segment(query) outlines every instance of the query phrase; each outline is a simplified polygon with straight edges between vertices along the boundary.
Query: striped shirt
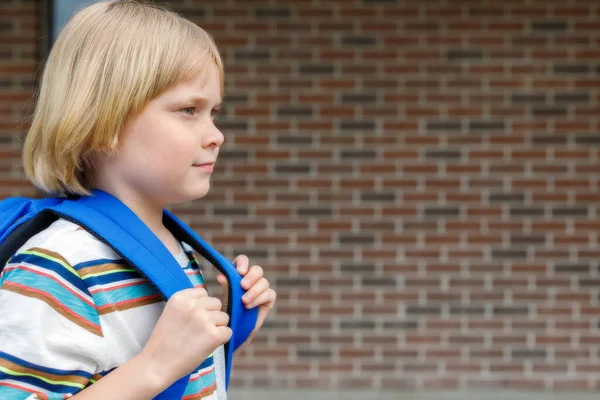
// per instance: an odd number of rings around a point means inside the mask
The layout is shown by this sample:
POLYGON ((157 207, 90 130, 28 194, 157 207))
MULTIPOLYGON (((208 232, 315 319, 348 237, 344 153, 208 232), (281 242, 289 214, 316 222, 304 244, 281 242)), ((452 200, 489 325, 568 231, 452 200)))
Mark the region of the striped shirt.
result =
MULTIPOLYGON (((71 396, 95 382, 140 352, 147 342, 165 306, 165 302, 154 287, 107 246, 76 224, 60 219, 27 241, 7 263, 0 277, 0 398, 4 400, 21 399, 63 399, 71 396)), ((226 400, 224 385, 223 347, 221 346, 202 363, 191 375, 183 399, 226 400)), ((191 248, 186 243, 175 257, 195 287, 206 287, 201 270, 191 248)))

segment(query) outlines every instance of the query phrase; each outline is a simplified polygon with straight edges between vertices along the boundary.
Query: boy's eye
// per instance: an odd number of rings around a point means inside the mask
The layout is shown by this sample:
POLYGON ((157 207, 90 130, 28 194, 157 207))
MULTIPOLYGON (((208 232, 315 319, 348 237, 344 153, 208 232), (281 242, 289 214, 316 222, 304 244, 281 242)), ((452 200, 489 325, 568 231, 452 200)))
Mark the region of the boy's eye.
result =
MULTIPOLYGON (((197 108, 195 107, 188 107, 181 109, 181 111, 189 115, 195 115, 197 111, 197 108)), ((215 120, 218 115, 219 115, 220 111, 220 109, 213 109, 211 112, 211 119, 215 120)))
POLYGON ((191 115, 195 112, 196 108, 194 107, 187 107, 181 110, 185 113, 187 112, 185 111, 191 110, 192 112, 193 113, 189 115, 191 115))

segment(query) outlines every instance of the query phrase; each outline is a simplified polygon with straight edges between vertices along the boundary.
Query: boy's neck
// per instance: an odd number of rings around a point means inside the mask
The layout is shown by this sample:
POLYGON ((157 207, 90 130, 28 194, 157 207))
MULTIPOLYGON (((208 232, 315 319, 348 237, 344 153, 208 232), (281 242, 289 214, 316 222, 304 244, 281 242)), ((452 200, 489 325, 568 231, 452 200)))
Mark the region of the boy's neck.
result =
POLYGON ((135 213, 154 234, 156 235, 172 254, 178 254, 180 249, 176 239, 167 228, 163 225, 163 205, 147 201, 144 197, 130 191, 120 190, 113 187, 95 187, 98 189, 105 191, 118 199, 135 213))

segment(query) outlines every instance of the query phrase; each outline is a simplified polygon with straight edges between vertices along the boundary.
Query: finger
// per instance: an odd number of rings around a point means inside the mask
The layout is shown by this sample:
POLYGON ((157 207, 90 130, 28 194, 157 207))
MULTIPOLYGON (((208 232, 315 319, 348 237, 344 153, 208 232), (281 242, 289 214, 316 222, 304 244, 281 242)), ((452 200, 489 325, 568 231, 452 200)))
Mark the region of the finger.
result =
POLYGON ((228 281, 226 276, 222 274, 218 274, 216 278, 219 284, 224 287, 228 286, 228 281))
POLYGON ((220 312, 212 312, 211 315, 212 320, 215 324, 217 326, 227 326, 228 323, 230 318, 228 314, 224 312, 218 311, 220 312))
POLYGON ((190 297, 196 299, 201 298, 208 297, 208 293, 206 289, 202 287, 194 287, 196 288, 187 289, 182 292, 187 292, 190 297))
POLYGON ((232 333, 232 329, 226 326, 220 326, 216 328, 218 328, 220 333, 221 341, 223 344, 227 342, 231 339, 232 333))
POLYGON ((242 254, 236 257, 233 262, 236 267, 237 272, 243 276, 248 272, 249 260, 247 256, 242 254))
POLYGON ((256 298, 270 287, 269 282, 265 278, 261 278, 258 282, 251 287, 242 297, 242 299, 245 304, 249 304, 253 302, 256 298))
POLYGON ((247 289, 251 288, 256 282, 262 278, 264 273, 262 267, 256 265, 251 268, 246 276, 242 279, 241 284, 242 288, 247 289))
POLYGON ((269 311, 273 306, 276 298, 276 294, 273 289, 269 289, 259 295, 255 300, 246 306, 246 308, 251 309, 260 306, 266 306, 269 311))
POLYGON ((210 311, 220 311, 222 307, 222 303, 220 299, 213 297, 204 297, 199 300, 197 305, 198 307, 202 307, 207 310, 210 311))

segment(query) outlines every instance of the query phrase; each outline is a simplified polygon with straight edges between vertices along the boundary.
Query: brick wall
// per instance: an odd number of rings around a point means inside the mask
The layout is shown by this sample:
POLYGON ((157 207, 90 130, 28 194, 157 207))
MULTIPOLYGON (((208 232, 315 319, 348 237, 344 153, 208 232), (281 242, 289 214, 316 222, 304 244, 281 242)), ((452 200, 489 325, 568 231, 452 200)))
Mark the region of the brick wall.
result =
MULTIPOLYGON (((594 1, 316 0, 310 1, 170 0, 171 7, 201 25, 214 36, 226 61, 226 108, 218 123, 227 137, 211 193, 204 201, 176 207, 176 211, 230 257, 243 252, 264 267, 279 296, 277 309, 255 342, 235 361, 234 386, 406 388, 443 388, 600 389, 599 289, 600 169, 599 101, 600 3, 594 1)), ((0 143, 0 194, 28 193, 18 169, 18 136, 27 130, 16 123, 31 92, 36 65, 31 52, 39 35, 31 1, 12 0, 1 18, 0 143)))
POLYGON ((39 66, 44 41, 41 37, 42 27, 44 23, 41 13, 42 7, 38 2, 24 0, 8 1, 0 3, 0 197, 19 195, 33 196, 36 192, 25 178, 19 161, 21 144, 28 127, 28 120, 32 113, 34 104, 32 97, 34 93, 36 82, 36 71, 39 66))

